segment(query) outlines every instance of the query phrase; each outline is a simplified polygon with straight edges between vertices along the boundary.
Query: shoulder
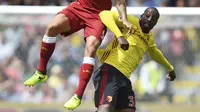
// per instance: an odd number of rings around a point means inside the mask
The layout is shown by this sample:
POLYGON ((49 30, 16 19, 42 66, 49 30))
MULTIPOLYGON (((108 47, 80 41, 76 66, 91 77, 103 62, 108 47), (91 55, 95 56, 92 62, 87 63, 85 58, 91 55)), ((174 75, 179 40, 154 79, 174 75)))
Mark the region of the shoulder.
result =
POLYGON ((101 15, 105 15, 109 14, 110 15, 111 14, 116 15, 118 13, 115 11, 105 10, 103 11, 102 11, 98 14, 101 15))
POLYGON ((134 22, 139 23, 139 18, 135 17, 137 16, 131 15, 129 13, 128 18, 128 20, 134 22))
POLYGON ((151 47, 156 46, 155 42, 154 41, 154 36, 152 32, 151 31, 148 35, 147 39, 148 43, 148 46, 151 47))
POLYGON ((152 31, 150 31, 148 35, 148 40, 154 40, 154 36, 152 31))

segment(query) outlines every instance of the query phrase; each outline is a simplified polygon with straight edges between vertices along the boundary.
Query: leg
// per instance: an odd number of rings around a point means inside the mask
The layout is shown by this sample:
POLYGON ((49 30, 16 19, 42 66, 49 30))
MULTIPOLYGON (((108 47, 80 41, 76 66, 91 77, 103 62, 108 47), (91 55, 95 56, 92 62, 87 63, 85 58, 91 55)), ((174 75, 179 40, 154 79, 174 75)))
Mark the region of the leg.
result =
POLYGON ((124 76, 124 79, 122 76, 121 80, 125 79, 124 80, 124 83, 126 83, 124 87, 122 88, 120 88, 119 92, 122 94, 118 95, 118 99, 116 108, 118 111, 119 112, 135 112, 136 108, 135 97, 134 91, 132 90, 132 86, 130 80, 128 79, 124 76))
POLYGON ((85 39, 86 43, 84 59, 83 58, 83 63, 80 69, 80 73, 79 84, 77 89, 75 93, 76 94, 81 98, 83 94, 93 72, 93 68, 95 63, 95 59, 94 59, 96 54, 96 50, 97 50, 101 43, 102 39, 101 37, 105 35, 104 33, 105 27, 100 20, 96 19, 92 20, 91 20, 85 24, 87 24, 87 28, 86 26, 84 34, 86 38, 85 39), (87 70, 90 72, 83 72, 87 70))
POLYGON ((38 68, 38 69, 33 76, 24 82, 25 85, 28 86, 33 86, 38 83, 44 82, 47 80, 48 76, 46 73, 46 68, 49 60, 51 56, 52 55, 55 48, 56 40, 56 36, 61 33, 62 35, 64 31, 68 33, 64 33, 65 35, 66 36, 72 33, 77 31, 83 27, 81 24, 81 22, 78 17, 77 17, 71 12, 66 9, 68 8, 66 8, 57 15, 55 17, 50 23, 47 27, 45 34, 42 40, 42 43, 40 53, 40 62, 38 68), (72 20, 76 22, 69 22, 72 20), (71 27, 72 26, 74 27, 71 27))
POLYGON ((73 110, 78 107, 81 103, 81 99, 87 85, 90 79, 93 72, 93 68, 95 63, 95 58, 94 60, 95 54, 95 53, 97 49, 100 44, 100 41, 93 36, 89 36, 88 38, 87 36, 86 42, 85 53, 85 57, 84 57, 82 65, 80 69, 79 82, 78 87, 71 99, 64 104, 64 107, 70 109, 68 110, 73 110))
POLYGON ((114 108, 109 104, 102 104, 104 105, 100 105, 98 109, 98 112, 114 112, 114 108))
POLYGON ((93 72, 93 68, 95 63, 95 58, 94 60, 96 52, 96 51, 100 44, 100 42, 97 38, 93 36, 90 36, 86 38, 86 42, 85 53, 82 66, 81 65, 80 71, 79 82, 78 87, 75 93, 76 94, 81 98, 87 85, 87 83, 88 83, 93 72))
POLYGON ((48 26, 46 30, 46 32, 42 40, 42 46, 40 52, 40 61, 39 65, 38 70, 39 71, 44 74, 46 73, 46 68, 49 60, 51 56, 52 55, 55 48, 56 38, 57 35, 63 32, 68 32, 70 29, 69 21, 67 17, 63 14, 58 14, 51 22, 48 26))
POLYGON ((120 112, 136 112, 135 109, 122 109, 120 110, 118 111, 120 112))
POLYGON ((76 89, 75 93, 71 99, 65 103, 64 107, 70 109, 70 110, 74 110, 76 108, 80 105, 82 96, 89 81, 93 72, 93 68, 95 63, 95 57, 96 51, 98 48, 101 42, 102 33, 105 27, 104 26, 101 22, 100 20, 94 18, 94 20, 91 20, 90 18, 89 22, 85 23, 88 26, 85 29, 84 35, 85 35, 86 46, 85 49, 85 53, 82 65, 80 69, 79 82, 77 90, 76 89), (90 26, 91 24, 97 26, 90 26))
POLYGON ((98 112, 114 112, 115 108, 116 108, 116 104, 118 100, 118 94, 120 94, 119 91, 118 92, 120 86, 119 85, 117 79, 118 81, 118 78, 116 74, 116 70, 114 68, 107 64, 103 64, 94 74, 93 81, 95 89, 95 97, 94 95, 95 107, 99 108, 98 109, 98 112))
MULTIPOLYGON (((131 92, 132 91, 128 92, 127 91, 123 93, 121 94, 123 95, 119 96, 119 97, 117 105, 118 105, 118 110, 117 108, 118 111, 116 112, 135 112, 136 111, 135 104, 135 100, 133 91, 131 92)), ((124 91, 123 89, 122 91, 124 91)))

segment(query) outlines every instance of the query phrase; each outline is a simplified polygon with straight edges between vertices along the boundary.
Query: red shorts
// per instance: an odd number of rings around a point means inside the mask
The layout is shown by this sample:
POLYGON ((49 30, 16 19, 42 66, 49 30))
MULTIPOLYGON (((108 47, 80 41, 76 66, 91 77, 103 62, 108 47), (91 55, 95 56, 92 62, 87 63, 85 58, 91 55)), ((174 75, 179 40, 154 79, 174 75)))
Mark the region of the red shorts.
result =
POLYGON ((67 17, 68 17, 70 25, 71 30, 68 32, 64 32, 60 34, 64 37, 65 37, 77 31, 78 31, 83 28, 84 30, 84 39, 88 37, 89 36, 94 36, 99 40, 101 41, 105 33, 104 34, 105 27, 103 23, 102 23, 100 19, 99 14, 98 12, 94 12, 90 10, 86 9, 81 6, 79 2, 71 2, 69 6, 65 8, 57 14, 63 14, 67 17))

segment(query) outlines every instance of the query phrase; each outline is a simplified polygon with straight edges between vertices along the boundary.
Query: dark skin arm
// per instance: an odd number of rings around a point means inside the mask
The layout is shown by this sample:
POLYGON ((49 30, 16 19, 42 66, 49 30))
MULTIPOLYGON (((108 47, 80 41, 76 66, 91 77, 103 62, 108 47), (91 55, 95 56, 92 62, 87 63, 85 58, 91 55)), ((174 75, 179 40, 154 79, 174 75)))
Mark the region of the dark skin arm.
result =
POLYGON ((126 0, 115 0, 115 4, 117 9, 119 13, 119 19, 128 29, 129 27, 129 30, 126 36, 130 36, 132 28, 132 27, 131 23, 128 22, 127 17, 126 2, 126 0))

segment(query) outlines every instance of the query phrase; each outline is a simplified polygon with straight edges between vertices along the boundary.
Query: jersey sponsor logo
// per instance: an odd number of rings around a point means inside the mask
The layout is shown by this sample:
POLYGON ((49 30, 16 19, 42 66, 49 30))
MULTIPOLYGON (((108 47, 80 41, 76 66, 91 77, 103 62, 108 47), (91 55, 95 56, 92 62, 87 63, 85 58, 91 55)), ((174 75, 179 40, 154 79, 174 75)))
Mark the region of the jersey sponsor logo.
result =
POLYGON ((112 100, 112 96, 107 96, 106 100, 109 102, 113 101, 112 100))
POLYGON ((147 46, 148 44, 148 42, 146 41, 148 41, 150 37, 148 35, 148 38, 146 40, 145 37, 141 35, 140 31, 136 29, 136 30, 133 31, 133 35, 134 33, 138 38, 139 36, 139 40, 140 38, 147 46))

